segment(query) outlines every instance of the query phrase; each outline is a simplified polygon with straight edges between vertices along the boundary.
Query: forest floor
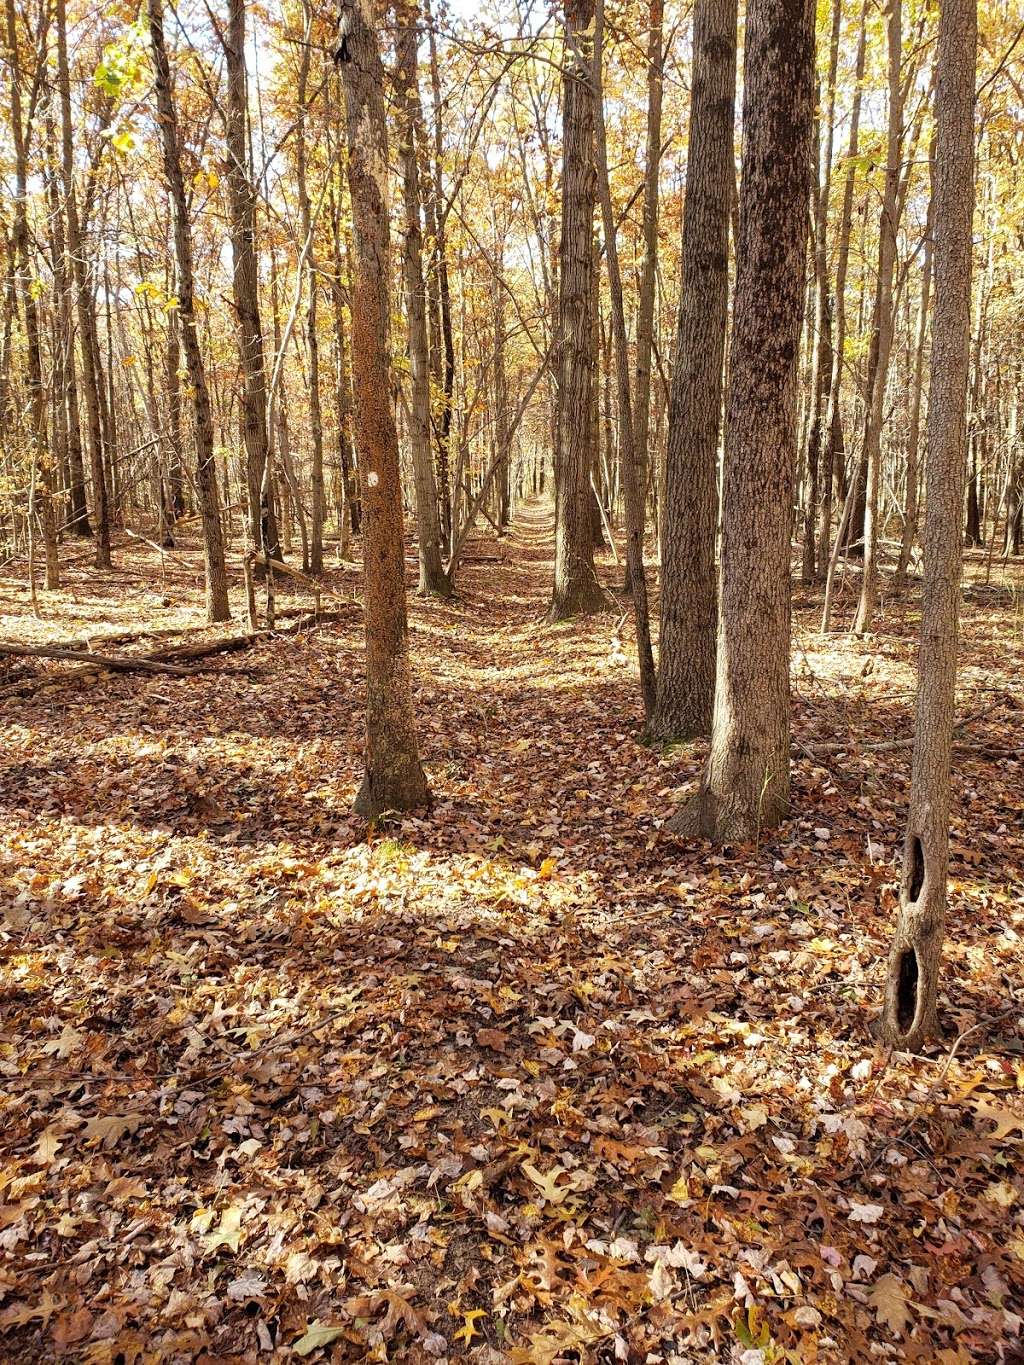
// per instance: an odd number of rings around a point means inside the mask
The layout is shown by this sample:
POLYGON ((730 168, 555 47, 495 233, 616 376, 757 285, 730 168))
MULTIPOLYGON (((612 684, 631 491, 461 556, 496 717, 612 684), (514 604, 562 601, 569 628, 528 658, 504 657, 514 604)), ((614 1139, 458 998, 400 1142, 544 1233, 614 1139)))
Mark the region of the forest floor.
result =
MULTIPOLYGON (((947 1036, 920 1058, 886 1054, 871 1038, 893 918, 909 772, 918 601, 888 602, 872 638, 818 637, 819 592, 795 592, 793 817, 754 847, 718 850, 661 829, 698 774, 704 747, 643 747, 630 625, 614 613, 558 628, 541 624, 551 577, 548 510, 531 505, 511 538, 478 540, 453 602, 411 600, 411 648, 423 755, 436 801, 431 811, 369 828, 349 811, 362 768, 363 653, 356 570, 331 571, 330 587, 353 601, 338 624, 262 640, 188 678, 137 673, 68 678, 72 665, 0 659, 0 1360, 223 1363, 271 1359, 522 1362, 996 1361, 1024 1359, 1024 593, 1021 568, 972 561, 965 597, 949 921, 940 1007, 947 1036)), ((99 576, 82 556, 35 621, 10 566, 0 572, 0 639, 38 643, 187 628, 202 638, 200 562, 193 549, 165 557, 136 542, 116 545, 117 573, 99 576)), ((279 604, 305 606, 305 589, 285 585, 279 604)), ((601 571, 610 587, 622 574, 605 555, 601 571)))

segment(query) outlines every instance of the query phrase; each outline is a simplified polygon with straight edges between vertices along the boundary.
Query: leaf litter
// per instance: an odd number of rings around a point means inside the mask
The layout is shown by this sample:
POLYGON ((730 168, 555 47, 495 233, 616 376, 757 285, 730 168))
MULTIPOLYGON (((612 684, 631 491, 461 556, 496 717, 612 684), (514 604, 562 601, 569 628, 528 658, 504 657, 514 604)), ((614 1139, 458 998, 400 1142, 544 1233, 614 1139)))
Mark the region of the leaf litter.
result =
MULTIPOLYGON (((431 811, 369 828, 348 810, 361 772, 363 664, 359 620, 264 643, 197 678, 111 676, 4 701, 0 775, 0 1088, 0 1351, 6 1360, 116 1362, 289 1359, 528 1362, 982 1360, 1019 1352, 1024 1306, 1024 1036, 1021 1019, 1024 858, 1021 621, 1004 598, 967 599, 961 714, 972 717, 957 747, 950 920, 940 1012, 949 1037, 920 1059, 884 1054, 870 1034, 894 910, 910 748, 877 748, 912 733, 914 612, 895 604, 871 641, 815 636, 812 604, 795 601, 793 818, 754 849, 716 850, 660 828, 700 772, 701 745, 655 750, 640 744, 636 689, 609 617, 555 629, 538 624, 550 574, 548 528, 525 521, 502 562, 466 567, 456 602, 412 602, 411 637, 421 744, 436 802, 431 811), (947 1045, 972 1028, 951 1062, 947 1045)), ((92 619, 129 617, 84 576, 75 596, 92 619)))

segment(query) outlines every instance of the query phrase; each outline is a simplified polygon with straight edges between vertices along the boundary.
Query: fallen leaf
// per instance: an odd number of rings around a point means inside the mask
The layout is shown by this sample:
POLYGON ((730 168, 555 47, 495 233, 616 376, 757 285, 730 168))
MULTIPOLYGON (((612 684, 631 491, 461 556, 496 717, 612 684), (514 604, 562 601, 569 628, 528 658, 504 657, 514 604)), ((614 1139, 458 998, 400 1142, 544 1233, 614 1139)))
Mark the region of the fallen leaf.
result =
POLYGON ((317 1349, 330 1344, 343 1335, 344 1328, 339 1326, 332 1326, 316 1320, 307 1329, 305 1333, 292 1344, 292 1349, 294 1353, 302 1357, 308 1356, 317 1349))
POLYGON ((911 1316, 908 1300, 903 1283, 894 1274, 886 1274, 879 1278, 869 1296, 868 1302, 874 1308, 878 1321, 889 1328, 898 1335, 902 1335, 911 1316))

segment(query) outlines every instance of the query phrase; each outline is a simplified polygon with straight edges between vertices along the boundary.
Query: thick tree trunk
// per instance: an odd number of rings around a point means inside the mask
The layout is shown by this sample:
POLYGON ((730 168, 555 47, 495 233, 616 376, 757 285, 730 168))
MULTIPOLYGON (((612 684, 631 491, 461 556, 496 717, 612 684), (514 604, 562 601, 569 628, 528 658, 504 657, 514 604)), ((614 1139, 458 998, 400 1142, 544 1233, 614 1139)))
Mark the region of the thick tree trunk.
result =
POLYGON ((697 796, 670 821, 671 828, 696 830, 724 844, 751 841, 783 819, 789 807, 789 746, 790 555, 796 446, 795 375, 803 309, 813 110, 814 7, 810 0, 748 0, 745 43, 742 174, 736 286, 730 359, 727 435, 723 493, 722 598, 718 638, 716 690, 710 753, 697 796))
POLYGON ((607 601, 595 572, 591 518, 592 428, 594 270, 593 227, 595 189, 594 142, 594 101, 591 79, 590 29, 593 17, 593 0, 570 0, 565 15, 566 48, 563 81, 563 137, 562 220, 559 256, 559 397, 555 463, 556 509, 554 582, 548 620, 556 621, 603 610, 607 601))
POLYGON ((414 481, 420 573, 419 592, 450 596, 451 583, 443 562, 439 511, 430 428, 430 378, 425 289, 422 256, 421 201, 417 155, 416 132, 420 122, 417 63, 418 55, 418 7, 414 0, 402 0, 397 7, 400 26, 397 40, 396 95, 402 117, 399 156, 402 176, 405 222, 403 265, 406 300, 411 388, 409 430, 414 481))
POLYGON ((935 291, 926 467, 925 566, 914 755, 898 917, 889 959, 881 1033, 892 1046, 912 1050, 937 1029, 937 995, 947 896, 950 787, 962 557, 961 523, 965 474, 967 381, 970 337, 971 234, 974 196, 974 99, 977 38, 977 0, 943 0, 940 7, 936 91, 936 151, 934 193, 935 291))
POLYGON ((354 805, 357 812, 374 818, 386 810, 406 810, 429 803, 429 789, 419 760, 409 671, 398 445, 394 421, 388 356, 389 278, 388 154, 383 99, 383 72, 373 18, 373 0, 343 0, 342 15, 350 22, 349 59, 341 65, 347 113, 348 171, 355 244, 352 297, 353 369, 364 515, 365 616, 367 661, 367 739, 366 774, 354 805))
POLYGON ((162 0, 148 0, 148 12, 164 169, 172 208, 178 295, 178 316, 189 381, 193 398, 197 455, 197 487, 203 530, 207 617, 212 623, 230 619, 214 452, 213 427, 209 393, 199 340, 195 311, 192 246, 180 159, 177 122, 163 28, 162 0))
POLYGON ((728 242, 731 189, 734 178, 734 112, 736 73, 737 0, 698 0, 694 12, 694 59, 683 233, 683 280, 669 411, 663 518, 661 622, 657 705, 650 729, 660 740, 679 739, 710 733, 714 698, 717 603, 715 545, 718 510, 718 455, 728 297, 728 242))
POLYGON ((267 418, 267 394, 263 337, 258 298, 258 279, 255 246, 255 198, 249 168, 247 129, 247 88, 245 58, 245 0, 229 0, 228 28, 223 38, 227 75, 226 137, 227 145, 227 183, 233 270, 233 291, 239 352, 243 378, 241 402, 249 508, 250 541, 264 563, 281 557, 273 511, 267 418))

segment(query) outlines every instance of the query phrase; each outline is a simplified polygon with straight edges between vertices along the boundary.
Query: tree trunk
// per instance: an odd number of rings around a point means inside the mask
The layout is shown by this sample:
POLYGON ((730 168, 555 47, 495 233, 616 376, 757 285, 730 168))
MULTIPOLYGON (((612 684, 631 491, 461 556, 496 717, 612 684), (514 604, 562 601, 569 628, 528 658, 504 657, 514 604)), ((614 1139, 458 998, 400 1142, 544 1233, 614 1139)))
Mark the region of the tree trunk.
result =
POLYGON ((937 1026, 937 995, 947 895, 950 786, 962 556, 961 524, 965 471, 967 378, 970 335, 971 234, 974 196, 974 119, 977 18, 976 0, 943 0, 940 7, 936 91, 936 139, 934 231, 935 289, 926 465, 925 562, 914 755, 898 917, 889 959, 881 1032, 887 1042, 902 1049, 914 1050, 937 1026))
POLYGON ((185 484, 183 461, 181 387, 179 371, 181 362, 177 309, 171 309, 167 316, 167 334, 165 368, 165 386, 169 425, 167 436, 170 449, 170 458, 168 476, 171 509, 174 520, 183 517, 186 511, 185 484))
POLYGON ((207 617, 212 623, 230 619, 221 522, 218 501, 211 408, 195 313, 192 246, 180 158, 177 122, 163 28, 162 0, 148 0, 148 12, 164 169, 172 206, 178 295, 178 317, 190 386, 192 390, 197 454, 197 487, 203 530, 207 617))
POLYGON ((926 229, 915 351, 913 381, 906 461, 906 478, 907 482, 904 523, 896 575, 896 584, 898 589, 905 585, 911 555, 917 538, 919 518, 919 463, 920 423, 923 383, 923 371, 929 312, 933 249, 932 238, 932 204, 930 204, 926 229))
POLYGON ((93 301, 87 282, 86 263, 78 211, 73 158, 73 129, 67 49, 66 0, 55 0, 55 16, 57 43, 57 73, 62 115, 62 177, 67 225, 67 249, 70 256, 78 319, 78 331, 82 360, 82 378, 86 409, 86 430, 92 486, 92 504, 95 540, 95 563, 97 568, 111 568, 109 505, 103 456, 103 440, 98 387, 98 342, 93 301))
MULTIPOLYGON (((596 0, 593 81, 596 116, 595 138, 599 190, 601 199, 606 262, 611 300, 611 322, 615 342, 621 454, 626 510, 626 553, 634 610, 642 700, 646 726, 652 718, 656 697, 656 677, 651 643, 646 576, 643 559, 644 519, 644 484, 635 442, 630 385, 629 360, 622 286, 609 177, 603 91, 603 71, 604 0, 596 0)), ((599 436, 595 425, 595 444, 599 436)))
MULTIPOLYGON (((866 55, 866 24, 868 0, 862 2, 855 68, 845 182, 837 244, 836 282, 832 334, 832 360, 828 388, 825 429, 828 446, 827 468, 822 479, 822 512, 817 558, 819 569, 830 562, 829 546, 834 482, 841 473, 844 447, 841 402, 846 333, 846 290, 849 262, 854 193, 859 145, 859 128, 866 55)), ((823 631, 828 631, 828 620, 823 623, 823 631)))
POLYGON ((562 219, 559 255, 559 399, 555 459, 556 509, 554 581, 548 621, 558 621, 603 610, 607 600, 595 573, 591 516, 593 343, 594 275, 593 225, 595 186, 594 147, 594 104, 589 30, 593 19, 593 0, 568 0, 565 17, 566 50, 563 77, 563 138, 562 219))
POLYGON ((451 314, 451 299, 447 252, 446 217, 443 188, 443 166, 444 152, 441 119, 442 102, 436 40, 430 0, 424 0, 424 12, 428 33, 432 99, 434 156, 431 191, 433 243, 431 265, 432 282, 436 287, 437 318, 442 346, 438 352, 439 361, 442 355, 440 411, 436 424, 437 442, 437 478, 441 532, 444 540, 450 544, 454 535, 450 462, 455 372, 455 353, 451 314))
MULTIPOLYGON (((30 238, 27 210, 28 178, 28 144, 31 128, 31 113, 28 129, 23 122, 20 66, 14 0, 6 0, 6 34, 11 73, 8 95, 10 120, 15 160, 15 188, 12 245, 24 313, 27 357, 27 380, 32 463, 42 487, 41 517, 45 546, 47 590, 60 588, 55 501, 55 474, 53 456, 49 446, 39 317, 30 249, 30 238)), ((34 514, 34 508, 30 508, 30 519, 34 514)))
POLYGON ((789 746, 790 554, 796 445, 795 378, 803 308, 813 112, 814 7, 810 0, 748 0, 745 43, 742 173, 736 286, 730 356, 728 415, 723 497, 722 598, 718 638, 716 690, 710 753, 696 798, 670 821, 671 828, 696 830, 722 843, 750 842, 784 818, 789 806, 789 746))
MULTIPOLYGON (((828 288, 827 247, 828 211, 831 181, 835 125, 835 100, 842 11, 841 0, 833 0, 832 7, 826 108, 823 125, 818 120, 818 154, 816 158, 819 177, 815 195, 814 240, 814 332, 809 398, 811 406, 806 452, 808 478, 804 510, 802 581, 806 584, 813 582, 816 572, 816 519, 820 497, 824 420, 832 362, 831 321, 828 288)), ((831 478, 831 460, 826 462, 825 478, 831 478)))
POLYGON ((439 513, 430 428, 430 378, 425 289, 422 256, 421 201, 415 132, 420 122, 417 64, 418 56, 418 7, 414 0, 402 0, 397 7, 399 23, 395 80, 397 100, 401 114, 401 143, 399 151, 404 197, 405 235, 403 259, 411 387, 409 431, 413 469, 420 571, 419 592, 450 596, 451 583, 443 562, 439 513))
POLYGON ((731 189, 734 177, 734 112, 736 73, 737 0, 697 0, 694 13, 694 60, 683 230, 683 280, 669 412, 663 517, 661 621, 657 704, 651 730, 662 741, 710 734, 714 696, 717 607, 715 544, 718 509, 718 455, 728 297, 728 242, 731 189))
MULTIPOLYGON (((494 284, 493 304, 494 316, 494 381, 495 439, 501 463, 497 475, 498 507, 497 525, 503 532, 510 526, 512 518, 512 498, 511 475, 512 455, 509 429, 508 392, 506 361, 507 339, 507 313, 505 292, 499 277, 494 284)), ((503 258, 500 253, 496 266, 499 273, 503 270, 503 258)), ((497 248, 501 252, 501 242, 497 248)))
POLYGON ((227 75, 226 137, 227 145, 227 183, 233 270, 233 290, 239 351, 243 380, 241 406, 246 462, 250 539, 263 562, 281 558, 270 490, 269 445, 267 422, 267 396, 263 337, 258 298, 258 279, 255 246, 255 198, 249 168, 247 129, 247 90, 245 56, 245 0, 229 0, 228 28, 223 38, 227 75))
MULTIPOLYGON (((644 190, 643 229, 644 253, 637 312, 634 435, 639 484, 641 491, 641 515, 646 525, 646 496, 649 449, 651 366, 653 346, 655 301, 657 281, 658 230, 663 81, 663 34, 664 0, 650 0, 647 60, 647 127, 644 190)), ((631 572, 627 554, 626 589, 631 588, 631 572)))
MULTIPOLYGON (((317 328, 318 281, 314 243, 310 242, 306 266, 308 297, 306 315, 306 333, 309 362, 309 395, 311 450, 311 520, 309 555, 309 571, 315 576, 323 573, 323 540, 325 516, 322 413, 320 386, 319 349, 317 328)), ((310 0, 304 0, 305 32, 300 60, 297 98, 299 121, 296 149, 296 177, 300 216, 301 241, 309 242, 311 227, 311 210, 307 180, 307 92, 311 52, 312 10, 310 0)))
POLYGON ((48 171, 47 190, 55 291, 57 296, 55 326, 57 334, 53 360, 55 382, 59 389, 54 406, 54 423, 61 430, 66 450, 68 502, 66 525, 71 534, 91 539, 92 531, 88 516, 80 423, 74 340, 74 323, 72 305, 72 268, 68 252, 61 201, 57 180, 52 116, 48 109, 46 123, 48 171))
POLYGON ((866 475, 861 593, 853 630, 859 636, 871 631, 878 598, 877 544, 879 537, 882 423, 894 327, 893 300, 893 275, 896 262, 903 113, 901 86, 902 43, 902 0, 889 0, 888 35, 888 123, 885 179, 879 233, 878 269, 868 373, 868 388, 862 461, 866 475))
POLYGON ((347 115, 348 171, 355 244, 352 297, 352 352, 364 518, 365 619, 367 662, 367 746, 365 778, 355 801, 355 811, 372 818, 387 810, 406 810, 429 803, 429 790, 419 759, 409 671, 401 498, 397 437, 394 422, 388 354, 389 288, 388 154, 383 99, 383 71, 373 17, 373 0, 343 0, 342 14, 350 24, 348 44, 350 59, 341 64, 347 115))
POLYGON ((361 519, 361 508, 357 491, 352 433, 352 393, 349 373, 343 305, 345 289, 343 277, 340 190, 338 196, 331 194, 331 215, 335 268, 331 277, 333 314, 335 338, 335 392, 337 412, 337 440, 343 505, 339 528, 341 559, 345 558, 348 549, 350 534, 359 534, 361 519))

